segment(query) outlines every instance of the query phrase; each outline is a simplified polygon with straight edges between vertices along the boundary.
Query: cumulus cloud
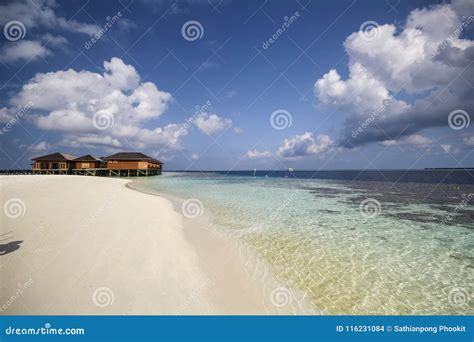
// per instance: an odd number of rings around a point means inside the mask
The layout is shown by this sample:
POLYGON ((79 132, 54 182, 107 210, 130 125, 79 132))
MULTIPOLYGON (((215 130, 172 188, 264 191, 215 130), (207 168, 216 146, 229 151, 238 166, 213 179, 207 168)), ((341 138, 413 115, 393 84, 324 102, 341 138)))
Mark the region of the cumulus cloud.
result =
POLYGON ((455 4, 443 4, 415 10, 410 13, 403 28, 399 30, 392 24, 379 25, 377 35, 374 39, 367 39, 367 34, 361 31, 352 33, 343 44, 349 57, 349 77, 343 80, 337 70, 331 69, 320 79, 315 82, 314 91, 321 105, 347 114, 338 144, 342 146, 350 147, 371 142, 391 140, 397 137, 410 136, 426 128, 448 125, 448 116, 451 111, 458 109, 474 112, 474 91, 463 79, 471 79, 474 75, 474 41, 461 37, 467 26, 474 24, 474 17, 462 18, 459 9, 472 8, 466 1, 455 1, 455 4), (409 98, 401 94, 410 94, 409 98))
POLYGON ((246 157, 252 159, 261 159, 268 158, 272 157, 272 153, 268 151, 259 151, 255 149, 254 150, 250 150, 246 152, 246 157))
MULTIPOLYGON (((119 57, 104 62, 105 73, 101 74, 85 71, 68 70, 37 74, 23 86, 21 90, 9 100, 12 107, 29 105, 28 117, 39 129, 64 132, 71 144, 98 145, 105 145, 119 148, 125 141, 138 147, 146 144, 165 145, 171 148, 180 148, 180 138, 187 135, 187 128, 181 124, 172 124, 151 129, 142 126, 149 121, 158 118, 164 113, 172 99, 171 93, 159 90, 152 82, 141 82, 140 77, 133 66, 125 64, 119 57)), ((4 107, 0 112, 6 111, 4 107)))
POLYGON ((232 126, 232 120, 230 119, 220 117, 216 114, 200 113, 195 120, 195 125, 203 132, 209 135, 215 134, 228 128, 232 126))
POLYGON ((199 159, 199 155, 198 155, 195 153, 193 153, 191 157, 192 161, 193 159, 194 161, 199 159))
POLYGON ((278 155, 284 158, 297 158, 312 155, 319 155, 321 156, 330 151, 333 147, 333 142, 329 136, 324 134, 319 135, 315 137, 312 133, 307 132, 301 135, 297 135, 293 138, 285 139, 282 146, 277 151, 278 155))

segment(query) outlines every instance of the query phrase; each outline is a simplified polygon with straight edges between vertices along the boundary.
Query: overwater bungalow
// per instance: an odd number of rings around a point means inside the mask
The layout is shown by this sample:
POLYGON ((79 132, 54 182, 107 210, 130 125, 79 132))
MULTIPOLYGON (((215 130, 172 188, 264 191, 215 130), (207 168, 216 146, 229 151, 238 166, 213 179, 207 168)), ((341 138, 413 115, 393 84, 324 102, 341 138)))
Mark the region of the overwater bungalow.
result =
POLYGON ((98 158, 89 154, 77 158, 71 155, 62 153, 55 153, 35 158, 33 158, 32 170, 34 174, 68 174, 98 176, 114 176, 123 177, 160 175, 162 172, 162 167, 163 163, 158 160, 139 152, 121 152, 105 157, 98 158))
POLYGON ((55 153, 31 159, 33 160, 32 168, 33 174, 69 174, 72 169, 72 162, 76 157, 68 154, 62 153, 55 153))
POLYGON ((109 172, 108 176, 145 176, 160 175, 162 171, 162 162, 139 152, 120 152, 107 157, 102 158, 106 163, 106 167, 109 172))
POLYGON ((89 154, 77 158, 72 161, 73 165, 73 173, 80 175, 103 175, 100 173, 106 173, 106 162, 101 159, 95 157, 89 154))

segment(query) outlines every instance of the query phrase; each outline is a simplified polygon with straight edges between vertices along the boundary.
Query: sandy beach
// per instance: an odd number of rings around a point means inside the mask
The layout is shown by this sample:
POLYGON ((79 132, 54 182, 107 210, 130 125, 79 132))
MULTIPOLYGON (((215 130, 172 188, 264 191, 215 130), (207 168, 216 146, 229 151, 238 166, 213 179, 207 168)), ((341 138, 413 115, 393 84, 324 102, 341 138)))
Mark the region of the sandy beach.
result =
POLYGON ((94 177, 53 175, 55 176, 0 176, 2 211, 0 237, 0 314, 254 314, 278 313, 264 294, 263 287, 245 271, 237 254, 224 239, 201 227, 197 221, 187 222, 168 199, 126 188, 128 180, 94 177))

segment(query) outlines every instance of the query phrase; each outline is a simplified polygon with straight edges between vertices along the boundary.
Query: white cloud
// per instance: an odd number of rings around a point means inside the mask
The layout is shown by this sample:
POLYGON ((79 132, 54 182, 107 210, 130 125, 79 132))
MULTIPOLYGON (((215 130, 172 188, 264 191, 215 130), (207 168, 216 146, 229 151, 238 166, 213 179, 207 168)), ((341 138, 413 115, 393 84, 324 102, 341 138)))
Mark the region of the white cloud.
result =
POLYGON ((140 80, 140 78, 134 67, 131 65, 126 65, 121 59, 113 57, 110 62, 104 61, 104 67, 106 71, 104 75, 105 79, 109 82, 112 87, 125 91, 130 90, 137 88, 140 80))
POLYGON ((104 62, 105 73, 101 74, 85 71, 68 70, 37 74, 23 86, 22 90, 9 100, 12 107, 28 104, 32 104, 31 108, 28 113, 29 119, 39 128, 44 130, 63 131, 75 143, 82 143, 88 145, 105 145, 119 147, 125 139, 129 144, 137 146, 152 145, 166 145, 170 148, 180 148, 180 137, 187 135, 189 129, 181 124, 172 124, 151 129, 142 126, 150 120, 158 118, 164 113, 172 99, 171 94, 160 90, 151 82, 140 83, 140 77, 134 67, 125 64, 120 58, 112 58, 110 62, 104 62), (98 114, 108 117, 113 124, 105 130, 98 130, 93 118, 98 114))
POLYGON ((191 157, 192 161, 193 159, 194 161, 199 159, 199 155, 198 155, 194 153, 193 153, 191 157))
POLYGON ((333 148, 333 142, 329 136, 324 134, 319 135, 314 137, 313 133, 307 132, 301 135, 297 135, 294 137, 289 139, 285 139, 282 146, 277 151, 278 155, 284 158, 295 158, 302 157, 310 155, 323 155, 328 152, 333 148))
POLYGON ((257 151, 255 148, 254 150, 250 150, 246 152, 246 157, 250 158, 251 159, 259 159, 268 158, 272 157, 272 153, 268 151, 257 151))
POLYGON ((31 146, 30 151, 33 152, 42 152, 46 151, 50 149, 50 145, 45 141, 41 141, 35 145, 31 146))
POLYGON ((466 136, 463 140, 464 144, 468 145, 469 146, 474 146, 474 134, 473 136, 467 137, 466 136))
POLYGON ((101 29, 94 24, 83 23, 73 19, 69 19, 56 15, 54 8, 57 6, 54 0, 45 1, 27 0, 15 1, 0 5, 0 24, 3 28, 9 21, 18 21, 24 26, 26 39, 14 42, 7 42, 0 53, 0 61, 4 63, 10 63, 18 61, 33 61, 53 54, 52 47, 62 47, 68 42, 64 37, 47 33, 35 38, 35 29, 60 30, 76 33, 82 33, 92 36, 101 29))
POLYGON ((0 108, 0 123, 5 123, 9 122, 12 118, 12 117, 8 109, 6 108, 0 108))
POLYGON ((2 26, 9 21, 16 20, 20 21, 26 26, 27 30, 32 28, 43 27, 51 29, 62 29, 70 32, 83 33, 92 36, 101 28, 94 24, 83 23, 73 19, 69 19, 56 15, 54 8, 56 4, 54 0, 43 1, 27 0, 23 1, 15 1, 0 6, 0 23, 2 26))
POLYGON ((91 148, 99 146, 105 146, 114 148, 118 148, 123 145, 116 139, 109 136, 102 136, 91 134, 86 134, 86 135, 75 137, 67 137, 60 143, 63 145, 75 147, 79 147, 83 146, 91 148))
POLYGON ((412 135, 403 137, 398 140, 386 140, 381 143, 381 144, 385 146, 402 145, 424 146, 432 145, 433 141, 431 138, 430 138, 420 134, 414 134, 412 135))
POLYGON ((43 58, 47 56, 52 54, 51 50, 50 50, 45 47, 39 41, 21 40, 23 41, 13 42, 4 45, 4 47, 0 53, 0 62, 8 63, 19 60, 27 61, 31 61, 39 58, 43 58))
POLYGON ((232 126, 232 120, 230 119, 220 117, 215 114, 201 113, 196 118, 195 123, 198 128, 203 132, 209 135, 219 132, 228 128, 232 126))
POLYGON ((235 126, 234 131, 236 134, 240 134, 243 133, 243 129, 240 127, 236 127, 235 126))
POLYGON ((468 24, 463 23, 458 8, 473 8, 464 0, 452 4, 442 4, 412 11, 408 17, 404 26, 399 31, 394 24, 385 24, 378 27, 378 37, 370 41, 362 31, 352 33, 343 44, 349 57, 349 77, 343 80, 335 69, 329 71, 320 79, 315 82, 314 91, 321 105, 346 114, 343 131, 338 144, 347 147, 375 141, 382 141, 402 135, 409 136, 429 127, 448 126, 447 116, 453 109, 460 108, 468 111, 474 108, 474 90, 466 85, 464 79, 471 79, 474 75, 474 41, 462 37, 462 32, 468 24), (378 111, 384 100, 390 100, 389 105, 378 111), (354 136, 352 133, 363 125, 363 130, 354 136), (401 98, 400 93, 411 94, 401 98), (364 125, 371 116, 370 124, 364 125))
POLYGON ((55 36, 51 34, 47 33, 41 36, 41 40, 48 45, 56 46, 60 46, 65 45, 68 43, 67 39, 64 37, 59 35, 55 36))

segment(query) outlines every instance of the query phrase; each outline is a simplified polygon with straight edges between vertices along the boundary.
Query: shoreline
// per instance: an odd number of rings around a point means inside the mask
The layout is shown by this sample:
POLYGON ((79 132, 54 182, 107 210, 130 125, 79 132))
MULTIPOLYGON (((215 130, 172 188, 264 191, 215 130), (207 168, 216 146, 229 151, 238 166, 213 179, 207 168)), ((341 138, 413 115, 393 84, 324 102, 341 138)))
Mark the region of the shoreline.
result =
MULTIPOLYGON (((205 241, 213 241, 212 246, 220 245, 221 253, 216 253, 211 248, 198 248, 198 254, 202 254, 204 260, 211 261, 203 264, 203 268, 207 274, 211 275, 216 273, 213 267, 222 267, 221 257, 227 257, 234 265, 235 269, 245 270, 247 281, 247 286, 252 283, 258 291, 265 308, 266 314, 277 315, 321 315, 322 313, 313 307, 305 298, 303 293, 297 289, 288 287, 273 276, 271 268, 265 261, 248 247, 244 247, 241 241, 236 241, 235 237, 227 236, 216 230, 211 228, 211 215, 208 211, 204 210, 203 216, 195 218, 186 218, 183 214, 185 232, 191 243, 201 242, 203 247, 207 247, 205 241)), ((140 182, 132 181, 125 186, 130 189, 169 200, 173 205, 176 212, 181 213, 181 207, 185 199, 177 196, 148 189, 139 186, 140 182)), ((251 314, 246 309, 243 314, 251 314)))
POLYGON ((146 193, 130 186, 132 180, 74 176, 0 176, 2 204, 15 197, 23 203, 23 210, 18 217, 2 217, 1 237, 0 270, 1 279, 0 314, 67 314, 173 314, 294 314, 294 309, 275 307, 263 291, 258 278, 252 278, 241 264, 235 249, 221 237, 204 228, 207 221, 187 221, 173 201, 161 195, 146 193), (17 243, 17 249, 6 248, 12 241, 17 243))

